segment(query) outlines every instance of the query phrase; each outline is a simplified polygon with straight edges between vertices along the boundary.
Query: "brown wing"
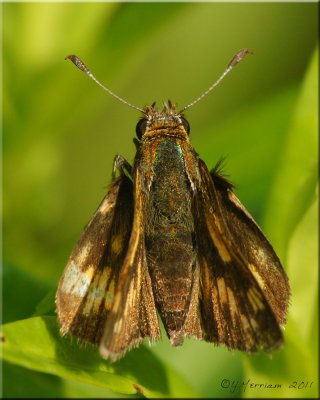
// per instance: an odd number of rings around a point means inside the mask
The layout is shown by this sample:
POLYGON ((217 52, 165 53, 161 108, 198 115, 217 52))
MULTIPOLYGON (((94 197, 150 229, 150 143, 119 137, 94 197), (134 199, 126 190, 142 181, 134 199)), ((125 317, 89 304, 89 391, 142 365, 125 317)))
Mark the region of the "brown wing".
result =
POLYGON ((84 342, 99 343, 101 338, 105 323, 113 302, 120 269, 127 252, 130 233, 132 228, 133 206, 132 182, 123 174, 114 181, 93 217, 85 229, 70 257, 59 284, 56 296, 56 302, 57 312, 62 334, 72 334, 84 342))
POLYGON ((267 299, 279 323, 281 324, 285 323, 290 296, 290 289, 287 276, 276 253, 253 218, 232 191, 232 186, 216 171, 212 171, 211 176, 214 183, 215 193, 224 223, 234 242, 241 251, 242 256, 263 292, 267 299))
POLYGON ((141 186, 139 170, 137 169, 135 174, 134 185, 134 198, 135 202, 134 211, 134 217, 131 235, 127 253, 119 275, 119 281, 116 290, 115 297, 111 312, 106 323, 103 336, 100 345, 100 353, 104 358, 108 358, 114 361, 122 357, 130 348, 135 347, 147 336, 153 341, 158 340, 161 336, 152 290, 150 278, 148 271, 145 250, 143 227, 143 193, 141 190, 141 186))
POLYGON ((283 340, 281 329, 279 325, 285 318, 289 295, 287 279, 278 258, 270 245, 252 219, 240 203, 236 203, 233 196, 232 187, 226 180, 214 172, 212 178, 203 161, 199 161, 199 166, 202 182, 195 200, 195 218, 198 223, 196 234, 199 251, 199 260, 201 272, 202 297, 201 302, 202 323, 206 340, 224 344, 230 348, 248 351, 271 350, 279 346, 283 340), (280 278, 281 282, 274 283, 283 289, 286 293, 276 293, 276 289, 272 289, 272 283, 280 278))

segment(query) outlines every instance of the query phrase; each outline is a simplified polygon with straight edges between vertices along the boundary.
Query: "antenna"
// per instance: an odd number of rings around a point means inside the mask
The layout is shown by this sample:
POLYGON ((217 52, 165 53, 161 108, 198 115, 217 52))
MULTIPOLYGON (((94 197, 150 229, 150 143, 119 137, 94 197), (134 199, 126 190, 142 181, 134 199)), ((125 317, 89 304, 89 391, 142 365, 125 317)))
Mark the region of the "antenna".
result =
POLYGON ((68 59, 70 60, 82 71, 90 78, 98 84, 102 89, 121 102, 132 108, 137 110, 145 114, 145 110, 143 110, 143 109, 133 105, 114 93, 109 89, 99 82, 96 78, 91 72, 80 58, 75 55, 72 54, 65 57, 66 61, 68 59))
POLYGON ((211 92, 215 87, 219 85, 219 84, 234 67, 243 60, 245 56, 249 54, 253 54, 253 52, 248 49, 242 49, 235 55, 229 63, 227 67, 220 77, 200 96, 192 102, 183 108, 178 114, 180 114, 186 110, 193 106, 201 100, 211 92))

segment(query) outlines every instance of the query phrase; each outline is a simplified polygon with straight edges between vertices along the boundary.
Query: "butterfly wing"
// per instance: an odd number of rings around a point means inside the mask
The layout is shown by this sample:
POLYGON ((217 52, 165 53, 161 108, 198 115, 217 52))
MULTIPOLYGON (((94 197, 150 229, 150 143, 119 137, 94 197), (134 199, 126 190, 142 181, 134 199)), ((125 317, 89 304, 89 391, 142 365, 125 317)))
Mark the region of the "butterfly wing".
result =
POLYGON ((56 302, 57 312, 62 334, 72 334, 84 342, 99 343, 102 335, 106 320, 112 306, 120 269, 128 249, 128 244, 132 226, 133 212, 132 181, 124 175, 122 175, 114 181, 93 217, 85 229, 70 257, 60 280, 56 296, 56 302))
POLYGON ((290 296, 290 289, 287 276, 276 253, 253 218, 232 191, 232 186, 215 170, 211 172, 211 176, 214 183, 215 193, 218 201, 222 216, 229 216, 223 220, 233 240, 241 250, 243 258, 249 267, 250 271, 257 281, 268 301, 279 323, 281 324, 285 323, 290 296))
POLYGON ((288 281, 279 260, 271 246, 253 220, 232 192, 232 186, 216 172, 210 174, 204 163, 200 159, 199 168, 201 179, 201 184, 195 199, 195 219, 198 223, 196 234, 199 251, 199 259, 201 274, 202 293, 200 306, 205 340, 225 345, 229 348, 252 352, 261 349, 268 351, 278 347, 283 341, 280 325, 285 319, 289 296, 288 281))
POLYGON ((139 345, 143 338, 147 336, 153 341, 158 340, 161 336, 152 289, 151 282, 147 266, 143 226, 144 212, 144 194, 141 188, 141 177, 138 169, 136 168, 134 182, 134 216, 131 234, 127 253, 119 274, 119 281, 116 290, 115 297, 111 312, 106 323, 103 336, 100 345, 100 353, 104 358, 108 358, 114 361, 122 357, 128 350, 139 345))

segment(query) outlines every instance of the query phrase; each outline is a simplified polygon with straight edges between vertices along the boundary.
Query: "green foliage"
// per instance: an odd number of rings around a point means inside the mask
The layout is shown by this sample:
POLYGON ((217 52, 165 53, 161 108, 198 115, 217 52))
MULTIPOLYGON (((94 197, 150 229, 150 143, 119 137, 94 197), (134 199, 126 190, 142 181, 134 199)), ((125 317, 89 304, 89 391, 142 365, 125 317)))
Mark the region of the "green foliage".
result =
POLYGON ((138 350, 133 350, 120 362, 112 364, 103 361, 95 347, 91 346, 84 348, 79 348, 79 343, 60 336, 55 317, 36 317, 3 325, 3 345, 4 357, 6 361, 37 371, 50 373, 68 379, 72 379, 84 383, 99 386, 123 394, 133 394, 138 392, 148 397, 191 396, 195 393, 188 386, 169 366, 165 366, 147 349, 142 347, 138 350), (23 349, 20 347, 23 342, 23 349))
POLYGON ((317 179, 317 136, 318 118, 317 81, 318 54, 314 54, 308 68, 317 40, 316 4, 128 3, 7 3, 3 5, 4 29, 4 138, 4 267, 3 272, 3 388, 5 397, 157 397, 316 397, 318 368, 317 283, 318 238, 317 179), (112 159, 117 152, 131 160, 135 152, 131 141, 138 116, 104 94, 69 63, 63 62, 64 56, 72 52, 82 57, 95 74, 114 91, 138 106, 169 98, 183 106, 191 101, 217 77, 235 52, 243 47, 250 47, 256 54, 243 62, 213 94, 188 112, 192 144, 211 168, 221 156, 227 156, 225 171, 237 187, 237 195, 258 221, 277 251, 288 273, 292 289, 292 300, 285 332, 285 347, 272 355, 247 356, 193 340, 187 340, 181 349, 172 348, 165 337, 151 349, 144 346, 134 350, 118 363, 113 364, 103 361, 93 347, 79 347, 76 341, 59 335, 54 312, 54 295, 57 282, 73 246, 103 195, 111 174, 112 159), (281 388, 248 387, 244 391, 241 383, 249 381, 255 384, 282 384, 281 388), (308 389, 288 388, 293 381, 315 383, 308 389), (224 380, 240 384, 236 387, 222 388, 224 380))

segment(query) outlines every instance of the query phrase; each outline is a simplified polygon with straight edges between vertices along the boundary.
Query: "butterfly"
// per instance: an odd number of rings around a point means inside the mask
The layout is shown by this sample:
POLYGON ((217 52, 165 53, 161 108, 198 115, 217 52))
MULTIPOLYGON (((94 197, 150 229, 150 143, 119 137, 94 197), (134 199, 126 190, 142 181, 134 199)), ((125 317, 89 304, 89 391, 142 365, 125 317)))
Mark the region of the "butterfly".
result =
POLYGON ((136 155, 132 165, 119 155, 114 158, 113 180, 106 195, 84 231, 69 259, 59 283, 56 298, 56 304, 61 333, 76 336, 81 342, 97 344, 103 357, 115 361, 123 357, 130 348, 137 347, 146 337, 153 343, 161 338, 159 316, 173 347, 181 345, 187 336, 246 352, 272 351, 284 343, 281 325, 285 324, 290 294, 288 279, 277 255, 257 224, 235 195, 233 186, 222 174, 220 161, 211 172, 193 148, 189 140, 190 126, 183 113, 213 89, 232 68, 240 62, 249 51, 245 49, 236 54, 221 77, 199 98, 179 112, 169 100, 161 111, 153 104, 142 109, 134 106, 115 95, 101 84, 79 58, 73 55, 66 57, 102 87, 121 101, 143 113, 136 127, 136 155))

